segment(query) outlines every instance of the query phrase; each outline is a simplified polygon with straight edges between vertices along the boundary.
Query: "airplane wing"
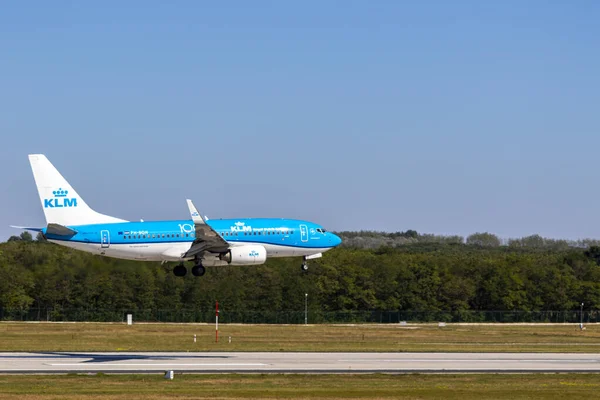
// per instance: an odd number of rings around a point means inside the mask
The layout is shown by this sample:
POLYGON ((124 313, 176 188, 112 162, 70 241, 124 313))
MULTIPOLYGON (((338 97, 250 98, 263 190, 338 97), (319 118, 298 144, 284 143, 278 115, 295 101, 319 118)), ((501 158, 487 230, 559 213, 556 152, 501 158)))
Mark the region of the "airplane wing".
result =
POLYGON ((202 256, 204 252, 217 253, 221 253, 227 251, 229 248, 229 243, 226 241, 215 231, 207 224, 190 199, 186 199, 190 213, 195 226, 196 238, 192 244, 191 248, 182 256, 185 258, 193 257, 198 255, 202 256))

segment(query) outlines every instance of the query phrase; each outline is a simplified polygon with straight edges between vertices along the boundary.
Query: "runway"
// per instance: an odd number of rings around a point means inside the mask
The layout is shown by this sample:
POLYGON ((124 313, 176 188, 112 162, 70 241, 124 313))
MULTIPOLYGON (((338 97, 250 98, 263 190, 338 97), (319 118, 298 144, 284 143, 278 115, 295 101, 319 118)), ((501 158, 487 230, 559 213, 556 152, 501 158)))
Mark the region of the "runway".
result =
POLYGON ((416 372, 431 373, 473 373, 590 372, 600 372, 600 354, 510 353, 308 353, 282 352, 237 352, 221 353, 214 352, 192 353, 148 352, 112 353, 49 352, 45 353, 0 353, 0 373, 111 373, 156 373, 172 370, 178 373, 412 373, 416 372))

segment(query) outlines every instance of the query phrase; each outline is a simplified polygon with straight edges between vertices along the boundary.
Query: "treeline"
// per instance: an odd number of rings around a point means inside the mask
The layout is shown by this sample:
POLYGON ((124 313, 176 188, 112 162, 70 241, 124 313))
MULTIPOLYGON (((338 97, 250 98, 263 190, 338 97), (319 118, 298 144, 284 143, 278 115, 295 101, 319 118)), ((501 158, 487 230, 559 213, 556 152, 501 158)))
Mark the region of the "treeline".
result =
POLYGON ((369 249, 376 249, 382 247, 396 247, 410 245, 438 245, 442 244, 451 245, 467 245, 483 247, 501 247, 558 250, 566 250, 572 248, 588 248, 594 246, 600 246, 600 240, 590 239, 570 240, 546 238, 536 234, 520 238, 501 239, 497 235, 490 233, 475 233, 465 237, 457 235, 443 236, 445 235, 423 234, 413 230, 392 233, 372 231, 342 232, 337 233, 343 240, 342 246, 369 249))
MULTIPOLYGON (((210 268, 202 279, 193 277, 177 278, 171 272, 172 265, 111 259, 69 249, 41 241, 19 239, 0 244, 0 308, 5 318, 13 317, 15 309, 25 313, 35 310, 52 310, 52 319, 58 319, 69 310, 95 310, 192 310, 211 311, 217 299, 223 312, 258 311, 303 311, 306 293, 310 312, 369 310, 389 310, 401 312, 442 312, 457 313, 483 310, 528 311, 551 310, 578 310, 582 301, 587 311, 600 309, 600 247, 544 249, 505 245, 495 246, 460 243, 422 243, 375 248, 342 247, 325 253, 324 258, 312 261, 308 275, 301 272, 299 259, 270 259, 266 265, 241 267, 237 266, 210 268)), ((357 232, 355 238, 366 237, 357 232)))

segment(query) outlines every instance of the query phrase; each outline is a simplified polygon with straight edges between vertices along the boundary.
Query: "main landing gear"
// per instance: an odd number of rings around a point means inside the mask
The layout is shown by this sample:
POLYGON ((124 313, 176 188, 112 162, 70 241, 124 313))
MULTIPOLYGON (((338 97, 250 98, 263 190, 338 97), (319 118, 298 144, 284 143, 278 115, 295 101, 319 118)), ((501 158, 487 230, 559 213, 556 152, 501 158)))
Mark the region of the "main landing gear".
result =
MULTIPOLYGON (((197 277, 200 277, 206 274, 206 268, 199 262, 197 262, 191 270, 192 274, 197 277)), ((173 268, 173 272, 175 276, 180 277, 184 277, 187 273, 187 269, 183 263, 179 264, 173 268)))
POLYGON ((183 265, 185 264, 181 263, 174 267, 173 270, 174 275, 178 277, 184 277, 187 273, 187 268, 183 265))
POLYGON ((192 269, 192 274, 197 277, 199 277, 203 276, 206 272, 206 268, 201 264, 196 264, 192 269))

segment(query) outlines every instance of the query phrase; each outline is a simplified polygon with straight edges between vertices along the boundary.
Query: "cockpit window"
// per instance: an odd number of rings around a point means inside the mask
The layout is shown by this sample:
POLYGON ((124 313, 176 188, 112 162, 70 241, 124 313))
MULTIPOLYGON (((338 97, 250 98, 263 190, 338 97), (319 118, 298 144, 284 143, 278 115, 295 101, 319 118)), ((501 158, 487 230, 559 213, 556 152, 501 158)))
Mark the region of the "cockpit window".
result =
POLYGON ((325 229, 321 228, 317 228, 316 231, 320 233, 325 233, 326 231, 325 229))

